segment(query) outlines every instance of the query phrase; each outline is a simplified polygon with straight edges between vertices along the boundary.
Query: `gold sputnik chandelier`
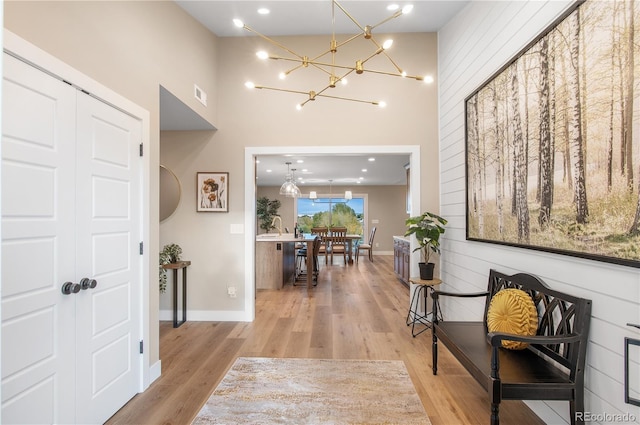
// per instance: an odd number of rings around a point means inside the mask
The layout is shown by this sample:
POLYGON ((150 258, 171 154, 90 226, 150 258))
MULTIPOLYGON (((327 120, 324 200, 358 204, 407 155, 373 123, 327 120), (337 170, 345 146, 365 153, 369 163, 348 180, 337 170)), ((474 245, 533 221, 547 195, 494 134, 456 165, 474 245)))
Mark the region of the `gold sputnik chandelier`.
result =
POLYGON ((388 40, 380 44, 373 35, 373 30, 383 24, 402 15, 409 13, 414 7, 409 5, 395 12, 389 17, 374 25, 362 25, 341 6, 336 0, 332 0, 332 34, 329 49, 313 57, 298 54, 291 49, 251 28, 238 19, 234 19, 234 24, 257 35, 277 47, 289 53, 292 57, 273 55, 263 51, 257 53, 258 58, 294 62, 294 66, 280 74, 281 79, 299 69, 314 67, 328 75, 328 85, 319 90, 303 91, 257 85, 251 82, 244 83, 247 88, 264 89, 299 94, 307 96, 306 100, 296 106, 298 110, 309 102, 314 101, 319 97, 366 103, 382 107, 386 106, 385 102, 364 100, 331 95, 329 89, 335 88, 338 82, 346 84, 346 77, 355 72, 355 74, 372 73, 413 79, 430 83, 434 80, 430 77, 408 75, 389 55, 387 51, 394 41, 388 40), (375 48, 374 52, 364 59, 356 59, 353 66, 336 64, 336 56, 338 49, 350 42, 361 37, 372 42, 375 48), (347 18, 357 26, 360 32, 340 42, 337 41, 335 33, 335 8, 343 12, 347 18), (379 55, 385 56, 395 69, 391 72, 369 69, 364 66, 368 61, 379 55), (330 63, 323 58, 330 54, 330 63))

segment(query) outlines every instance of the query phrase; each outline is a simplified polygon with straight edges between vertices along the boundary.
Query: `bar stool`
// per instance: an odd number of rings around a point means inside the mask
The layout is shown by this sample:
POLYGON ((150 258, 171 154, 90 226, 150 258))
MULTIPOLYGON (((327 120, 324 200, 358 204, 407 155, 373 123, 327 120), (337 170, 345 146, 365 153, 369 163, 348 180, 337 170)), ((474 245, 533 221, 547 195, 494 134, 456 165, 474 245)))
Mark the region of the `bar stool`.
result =
MULTIPOLYGON (((318 255, 320 248, 321 242, 320 244, 321 238, 318 236, 316 236, 313 244, 312 261, 313 267, 311 272, 313 275, 313 286, 316 286, 318 282, 319 269, 318 260, 318 255)), ((302 263, 306 265, 307 259, 308 251, 305 247, 304 249, 299 249, 296 255, 296 260, 301 259, 302 263)), ((306 276, 310 271, 308 270, 306 270, 300 274, 306 276)), ((295 280, 297 280, 298 275, 294 281, 293 286, 296 286, 295 280)))
MULTIPOLYGON (((412 336, 415 337, 430 328, 433 320, 432 311, 428 311, 428 296, 434 289, 434 287, 439 285, 443 282, 439 279, 423 280, 418 277, 410 277, 409 282, 417 285, 411 299, 410 305, 406 321, 406 326, 412 326, 412 336), (426 326, 416 334, 415 330, 416 323, 426 326), (424 310, 420 311, 420 302, 423 301, 424 310)), ((438 320, 442 320, 442 318, 439 314, 438 320)), ((439 307, 437 311, 441 311, 439 307)))
POLYGON ((297 279, 302 276, 306 276, 306 266, 307 250, 306 245, 302 247, 297 247, 296 252, 295 278, 297 279))

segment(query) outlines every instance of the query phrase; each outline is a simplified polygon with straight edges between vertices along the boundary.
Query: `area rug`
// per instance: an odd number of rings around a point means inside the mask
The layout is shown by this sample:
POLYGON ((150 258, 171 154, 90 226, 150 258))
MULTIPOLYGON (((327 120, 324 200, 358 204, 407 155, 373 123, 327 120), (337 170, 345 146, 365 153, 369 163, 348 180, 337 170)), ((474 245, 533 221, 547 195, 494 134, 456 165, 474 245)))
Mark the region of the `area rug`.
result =
POLYGON ((207 424, 312 424, 316 425, 367 424, 428 425, 431 424, 402 361, 380 361, 304 359, 246 358, 239 357, 205 404, 193 422, 198 425, 207 424))

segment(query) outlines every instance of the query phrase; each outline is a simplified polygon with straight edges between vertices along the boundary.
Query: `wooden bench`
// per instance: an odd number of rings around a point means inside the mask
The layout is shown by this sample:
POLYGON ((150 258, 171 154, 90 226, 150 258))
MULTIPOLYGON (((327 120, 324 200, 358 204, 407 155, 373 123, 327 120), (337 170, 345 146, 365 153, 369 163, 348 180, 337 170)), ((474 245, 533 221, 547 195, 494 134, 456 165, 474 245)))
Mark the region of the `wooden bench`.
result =
POLYGON ((522 273, 510 276, 491 269, 487 292, 468 294, 451 293, 437 290, 432 293, 434 317, 432 335, 433 374, 437 375, 438 341, 442 342, 484 389, 488 392, 491 404, 490 421, 492 425, 499 425, 499 405, 502 400, 568 400, 570 404, 571 424, 583 423, 584 401, 584 368, 592 301, 552 290, 537 277, 522 273), (521 336, 503 333, 488 333, 487 314, 492 297, 499 291, 507 288, 521 289, 531 296, 538 312, 538 328, 535 336, 521 336), (439 299, 446 296, 459 297, 485 297, 484 321, 470 322, 438 320, 439 299), (509 350, 501 347, 503 340, 529 342, 529 347, 522 350, 509 350))

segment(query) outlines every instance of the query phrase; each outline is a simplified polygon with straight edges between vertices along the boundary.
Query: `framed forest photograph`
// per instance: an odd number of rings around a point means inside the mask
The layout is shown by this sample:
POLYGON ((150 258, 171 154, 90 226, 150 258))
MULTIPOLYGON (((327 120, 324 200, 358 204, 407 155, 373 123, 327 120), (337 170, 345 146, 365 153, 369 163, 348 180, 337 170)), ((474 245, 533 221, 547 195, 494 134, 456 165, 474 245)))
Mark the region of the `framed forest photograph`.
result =
POLYGON ((587 1, 578 2, 465 100, 466 176, 466 239, 547 251, 640 268, 640 3, 631 0, 587 1))

